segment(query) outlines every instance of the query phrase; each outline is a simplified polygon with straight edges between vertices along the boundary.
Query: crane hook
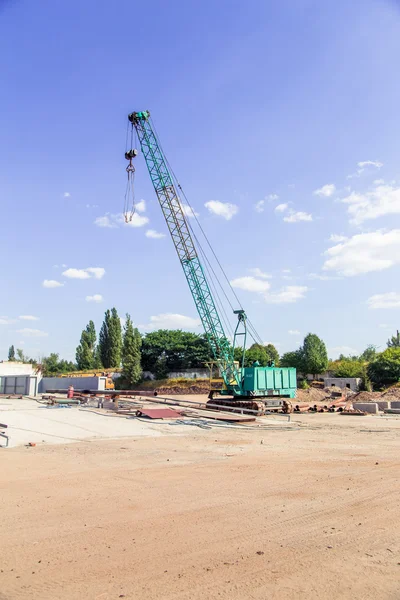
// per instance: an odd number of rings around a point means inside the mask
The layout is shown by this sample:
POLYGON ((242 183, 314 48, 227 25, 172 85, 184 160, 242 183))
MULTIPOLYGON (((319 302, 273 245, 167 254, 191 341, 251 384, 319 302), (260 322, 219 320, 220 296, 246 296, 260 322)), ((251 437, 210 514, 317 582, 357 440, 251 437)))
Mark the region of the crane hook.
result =
POLYGON ((125 158, 130 161, 126 169, 128 178, 126 190, 125 194, 124 217, 126 223, 131 222, 135 211, 134 188, 134 178, 135 168, 132 163, 132 159, 136 157, 138 152, 135 148, 125 152, 125 158))

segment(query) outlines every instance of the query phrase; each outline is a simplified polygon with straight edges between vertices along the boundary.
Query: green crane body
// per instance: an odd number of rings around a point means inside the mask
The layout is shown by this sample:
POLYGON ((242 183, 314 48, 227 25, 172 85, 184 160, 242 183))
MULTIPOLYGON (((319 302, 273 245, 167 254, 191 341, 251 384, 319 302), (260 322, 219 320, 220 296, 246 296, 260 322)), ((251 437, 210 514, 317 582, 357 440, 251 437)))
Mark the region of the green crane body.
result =
POLYGON ((214 358, 218 364, 225 385, 220 394, 232 396, 236 398, 278 396, 294 398, 296 391, 296 370, 292 368, 260 367, 238 367, 234 360, 234 348, 240 336, 243 338, 241 346, 245 349, 246 339, 246 314, 242 309, 233 312, 239 317, 232 346, 226 336, 204 271, 201 263, 171 174, 168 167, 167 162, 151 124, 149 111, 132 112, 128 118, 135 128, 154 188, 185 275, 214 358))

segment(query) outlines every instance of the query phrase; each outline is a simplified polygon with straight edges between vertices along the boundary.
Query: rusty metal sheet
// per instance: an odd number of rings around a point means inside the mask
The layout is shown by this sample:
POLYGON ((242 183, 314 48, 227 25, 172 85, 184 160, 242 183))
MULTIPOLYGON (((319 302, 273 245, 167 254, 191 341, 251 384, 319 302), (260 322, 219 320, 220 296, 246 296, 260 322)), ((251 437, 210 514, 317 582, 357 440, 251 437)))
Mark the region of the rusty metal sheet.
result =
POLYGON ((165 419, 176 418, 180 417, 180 412, 176 411, 169 408, 143 408, 139 410, 141 411, 137 411, 138 416, 146 416, 152 419, 165 419))

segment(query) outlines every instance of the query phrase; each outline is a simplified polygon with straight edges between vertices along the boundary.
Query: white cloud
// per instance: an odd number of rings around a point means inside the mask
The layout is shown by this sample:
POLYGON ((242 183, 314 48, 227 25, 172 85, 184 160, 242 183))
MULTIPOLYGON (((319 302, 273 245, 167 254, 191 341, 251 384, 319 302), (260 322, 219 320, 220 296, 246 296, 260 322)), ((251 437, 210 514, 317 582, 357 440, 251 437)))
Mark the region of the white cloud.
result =
POLYGON ((180 206, 184 214, 187 218, 191 218, 198 217, 199 215, 199 213, 195 211, 192 207, 184 203, 180 202, 180 206))
POLYGON ((344 276, 353 276, 364 273, 384 270, 400 263, 400 229, 385 232, 381 230, 368 233, 364 233, 355 235, 346 241, 338 244, 330 248, 324 253, 327 257, 323 266, 323 270, 332 270, 344 276))
POLYGON ((84 269, 70 268, 62 273, 65 277, 73 279, 87 279, 91 278, 100 279, 104 276, 105 272, 105 268, 95 267, 92 267, 84 269))
POLYGON ((329 356, 334 359, 338 358, 341 354, 345 356, 356 356, 360 353, 359 352, 358 350, 348 346, 336 346, 338 347, 329 348, 328 351, 329 356))
POLYGON ((39 319, 38 317, 31 315, 22 315, 18 317, 20 318, 18 319, 22 320, 33 321, 38 321, 39 319))
POLYGON ((373 181, 374 185, 383 185, 385 183, 384 179, 377 179, 373 181))
POLYGON ((395 188, 389 185, 381 185, 370 191, 363 194, 354 192, 342 199, 342 202, 349 205, 348 212, 351 218, 351 222, 359 225, 365 221, 392 214, 400 214, 400 187, 395 188))
POLYGON ((231 220, 233 216, 237 214, 239 209, 237 205, 229 203, 225 203, 215 200, 211 200, 213 201, 206 202, 205 206, 211 213, 221 217, 227 220, 231 220))
POLYGON ((400 293, 396 292, 387 292, 389 293, 378 294, 371 296, 367 301, 368 307, 371 309, 379 309, 400 308, 400 293))
POLYGON ((17 330, 17 332, 23 335, 30 337, 47 337, 48 335, 49 334, 45 332, 37 329, 25 328, 17 330))
POLYGON ((264 212, 264 208, 265 202, 264 200, 261 200, 257 202, 254 207, 256 212, 260 213, 264 212))
POLYGON ((68 192, 65 192, 63 195, 64 198, 68 198, 72 195, 68 192))
POLYGON ((278 200, 279 199, 279 195, 275 194, 270 194, 268 197, 269 200, 274 201, 278 200))
POLYGON ((278 212, 283 212, 287 210, 288 206, 288 204, 286 203, 280 203, 282 204, 278 204, 275 208, 275 211, 278 212))
POLYGON ((307 291, 308 291, 308 287, 304 286, 286 286, 278 292, 268 293, 264 295, 265 302, 273 304, 289 303, 293 303, 304 298, 307 291))
POLYGON ((297 212, 291 211, 289 216, 284 217, 283 220, 286 222, 290 223, 294 223, 302 221, 311 221, 313 220, 312 215, 301 211, 297 212))
POLYGON ((383 165, 384 164, 378 161, 373 161, 367 160, 369 161, 362 161, 357 163, 358 167, 363 168, 364 168, 368 166, 372 166, 380 169, 383 165))
POLYGON ((288 274, 291 273, 291 269, 282 269, 282 273, 288 274))
POLYGON ((330 241, 336 243, 342 242, 348 239, 347 238, 347 237, 342 235, 336 234, 331 234, 329 240, 330 241))
POLYGON ((325 185, 318 189, 313 192, 315 196, 316 195, 322 197, 330 197, 334 194, 336 190, 336 186, 333 184, 325 184, 325 185))
POLYGON ((268 279, 272 277, 273 276, 269 274, 264 272, 259 268, 257 267, 258 268, 253 268, 249 269, 249 271, 253 276, 258 277, 264 279, 268 279))
POLYGON ((145 232, 146 237, 154 239, 159 239, 165 237, 165 235, 164 233, 160 233, 152 229, 150 229, 145 232))
POLYGON ((245 276, 234 279, 230 282, 233 287, 247 291, 256 292, 264 292, 270 289, 270 284, 266 281, 262 279, 258 279, 252 276, 245 276))
POLYGON ((59 282, 55 280, 49 280, 45 279, 42 284, 43 287, 48 288, 55 288, 64 286, 64 283, 59 282))
POLYGON ((105 216, 98 217, 95 219, 94 224, 99 227, 106 228, 116 228, 119 226, 111 219, 110 215, 103 215, 105 216))
POLYGON ((142 199, 137 203, 135 205, 136 210, 140 213, 145 212, 146 210, 146 205, 145 200, 142 199))
POLYGON ((105 270, 104 268, 96 267, 91 267, 86 269, 86 271, 90 274, 96 279, 101 279, 105 274, 105 270))
POLYGON ((103 300, 103 296, 99 294, 97 294, 90 296, 90 295, 85 298, 87 302, 101 303, 103 300))
POLYGON ((94 204, 90 205, 92 204, 86 204, 86 208, 98 208, 98 205, 94 204))
POLYGON ((382 163, 378 161, 373 161, 367 160, 369 161, 361 161, 357 163, 358 168, 356 172, 351 174, 347 176, 347 180, 356 177, 360 177, 361 175, 366 169, 367 168, 371 167, 379 169, 383 166, 383 163, 382 163))
POLYGON ((300 335, 300 331, 296 330, 288 330, 288 333, 291 335, 300 335))
POLYGON ((1 316, 3 317, 0 317, 0 325, 7 325, 12 324, 16 322, 16 319, 11 319, 5 316, 1 316))
POLYGON ((150 323, 146 325, 140 326, 141 329, 196 329, 200 327, 201 323, 200 319, 196 318, 189 317, 179 314, 168 313, 164 313, 150 317, 150 323))
POLYGON ((65 277, 75 279, 88 279, 90 278, 90 274, 84 269, 68 268, 70 269, 68 269, 62 273, 65 277))

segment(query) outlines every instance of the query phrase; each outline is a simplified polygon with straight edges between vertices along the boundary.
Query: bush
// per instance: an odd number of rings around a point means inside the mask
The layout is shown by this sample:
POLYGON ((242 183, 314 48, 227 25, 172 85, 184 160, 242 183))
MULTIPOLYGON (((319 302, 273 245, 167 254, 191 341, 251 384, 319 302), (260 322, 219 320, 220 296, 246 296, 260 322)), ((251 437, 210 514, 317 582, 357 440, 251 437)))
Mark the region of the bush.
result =
POLYGON ((302 389, 305 390, 310 388, 310 386, 307 380, 305 379, 303 379, 298 382, 298 389, 302 389))
POLYGON ((376 359, 368 365, 367 372, 368 377, 374 386, 380 388, 398 383, 400 380, 400 348, 395 347, 391 347, 379 354, 378 354, 376 359))

